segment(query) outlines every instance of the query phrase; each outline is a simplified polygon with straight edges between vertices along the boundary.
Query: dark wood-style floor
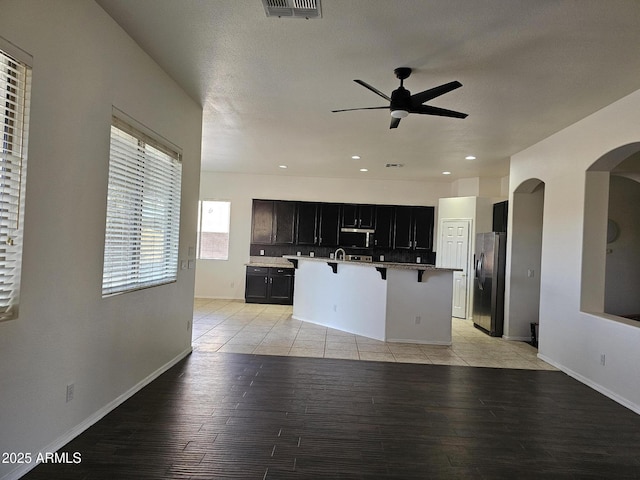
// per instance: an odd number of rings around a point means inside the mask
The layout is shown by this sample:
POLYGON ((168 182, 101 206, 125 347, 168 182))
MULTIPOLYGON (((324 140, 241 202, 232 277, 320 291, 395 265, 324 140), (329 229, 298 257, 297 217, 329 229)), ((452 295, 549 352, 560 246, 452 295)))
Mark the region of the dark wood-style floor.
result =
POLYGON ((340 360, 195 352, 66 446, 63 451, 81 453, 80 464, 41 464, 23 478, 28 479, 334 479, 567 479, 640 478, 640 417, 560 372, 340 360))

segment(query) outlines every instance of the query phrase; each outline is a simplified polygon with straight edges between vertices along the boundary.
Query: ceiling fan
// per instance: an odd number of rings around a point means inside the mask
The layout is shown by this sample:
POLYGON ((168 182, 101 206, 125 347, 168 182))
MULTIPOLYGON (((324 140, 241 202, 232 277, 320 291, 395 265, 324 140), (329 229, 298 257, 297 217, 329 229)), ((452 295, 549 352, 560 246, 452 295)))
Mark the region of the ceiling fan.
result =
POLYGON ((361 80, 353 80, 357 83, 370 90, 391 103, 389 106, 355 108, 351 109, 332 110, 333 113, 339 112, 360 110, 383 109, 389 108, 391 113, 391 118, 390 128, 397 128, 401 119, 406 117, 411 113, 441 116, 464 119, 468 116, 467 114, 431 106, 422 105, 427 101, 447 93, 462 86, 460 82, 454 81, 435 87, 413 95, 403 85, 403 81, 410 76, 412 69, 407 67, 399 67, 394 70, 395 75, 400 81, 400 87, 392 92, 390 97, 386 95, 374 87, 361 80))

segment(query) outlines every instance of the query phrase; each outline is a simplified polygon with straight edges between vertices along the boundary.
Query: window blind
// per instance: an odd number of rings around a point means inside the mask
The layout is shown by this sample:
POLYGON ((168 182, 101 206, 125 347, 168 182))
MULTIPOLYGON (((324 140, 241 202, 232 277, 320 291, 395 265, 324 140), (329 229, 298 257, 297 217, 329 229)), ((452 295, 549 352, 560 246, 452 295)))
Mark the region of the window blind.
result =
POLYGON ((111 135, 106 227, 102 295, 106 296, 172 282, 177 279, 180 218, 181 176, 182 167, 179 154, 166 147, 151 142, 149 137, 114 117, 111 135))
POLYGON ((30 68, 0 50, 0 87, 2 98, 0 109, 0 127, 2 131, 0 150, 0 320, 7 320, 17 317, 18 311, 22 246, 24 191, 26 172, 30 75, 30 68))

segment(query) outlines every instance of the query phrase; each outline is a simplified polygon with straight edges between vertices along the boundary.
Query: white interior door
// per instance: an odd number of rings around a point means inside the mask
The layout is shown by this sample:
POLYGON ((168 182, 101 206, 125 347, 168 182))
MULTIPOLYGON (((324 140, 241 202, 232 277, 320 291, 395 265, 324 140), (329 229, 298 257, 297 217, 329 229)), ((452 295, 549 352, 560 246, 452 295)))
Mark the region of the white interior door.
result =
POLYGON ((453 273, 453 289, 452 316, 459 318, 467 318, 467 312, 468 282, 467 273, 469 261, 469 244, 470 220, 445 220, 441 220, 440 231, 441 240, 438 255, 440 259, 438 263, 440 267, 462 269, 453 273))

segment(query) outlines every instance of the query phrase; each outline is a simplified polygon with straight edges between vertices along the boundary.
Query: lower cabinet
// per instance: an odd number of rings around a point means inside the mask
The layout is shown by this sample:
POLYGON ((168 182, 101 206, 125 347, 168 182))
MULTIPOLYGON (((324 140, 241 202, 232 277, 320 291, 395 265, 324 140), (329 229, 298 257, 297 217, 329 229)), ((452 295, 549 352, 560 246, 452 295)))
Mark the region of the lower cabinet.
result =
POLYGON ((293 305, 294 268, 264 267, 247 266, 246 274, 245 299, 246 303, 261 303, 293 305))

